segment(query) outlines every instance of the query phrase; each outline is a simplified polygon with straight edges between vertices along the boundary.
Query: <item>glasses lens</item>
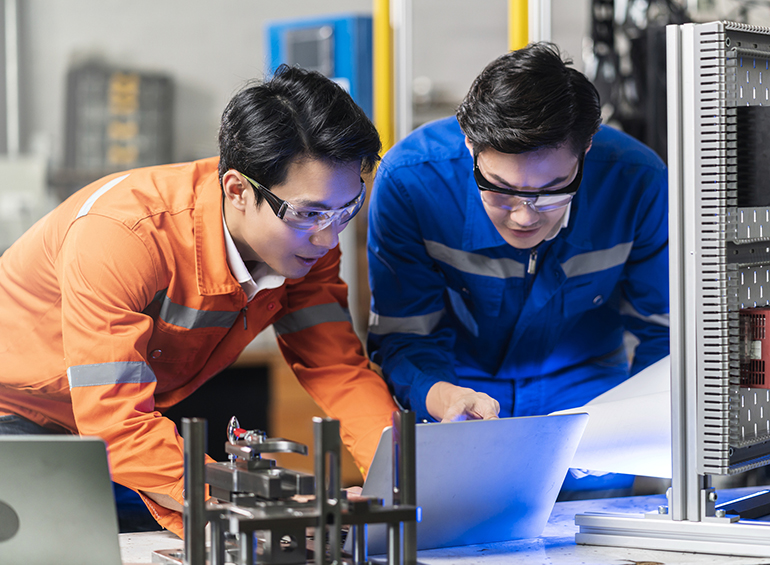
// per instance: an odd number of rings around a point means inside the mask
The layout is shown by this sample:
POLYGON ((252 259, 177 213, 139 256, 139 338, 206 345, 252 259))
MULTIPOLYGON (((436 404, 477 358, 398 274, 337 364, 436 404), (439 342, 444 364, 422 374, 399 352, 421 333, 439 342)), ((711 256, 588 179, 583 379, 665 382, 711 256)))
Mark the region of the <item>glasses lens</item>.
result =
POLYGON ((329 225, 333 220, 333 214, 325 211, 305 210, 299 210, 290 206, 282 219, 289 224, 293 228, 305 231, 320 231, 329 225))
POLYGON ((366 189, 365 185, 362 180, 361 187, 361 192, 357 198, 348 206, 341 209, 328 211, 324 210, 318 210, 298 209, 289 204, 283 219, 286 222, 292 227, 299 230, 315 232, 323 230, 334 222, 342 226, 346 224, 359 212, 363 205, 365 199, 366 189))
POLYGON ((567 206, 571 201, 574 195, 568 194, 539 196, 534 198, 524 198, 511 195, 488 191, 481 191, 481 197, 485 204, 491 207, 508 211, 515 211, 527 202, 538 212, 545 212, 555 210, 567 206))
POLYGON ((491 207, 503 209, 512 210, 514 206, 521 202, 521 199, 513 196, 489 191, 481 191, 481 197, 485 204, 491 207))
POLYGON ((570 194, 560 194, 562 195, 542 196, 537 197, 534 203, 534 206, 538 211, 543 212, 554 210, 567 206, 571 201, 574 195, 570 194))

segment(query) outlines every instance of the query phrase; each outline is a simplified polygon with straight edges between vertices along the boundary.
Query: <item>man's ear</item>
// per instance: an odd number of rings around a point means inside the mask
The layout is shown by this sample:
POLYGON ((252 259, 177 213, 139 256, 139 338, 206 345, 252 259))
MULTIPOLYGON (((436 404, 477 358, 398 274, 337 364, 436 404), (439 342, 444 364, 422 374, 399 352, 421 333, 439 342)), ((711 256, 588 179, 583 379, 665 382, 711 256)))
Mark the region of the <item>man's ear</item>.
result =
POLYGON ((471 154, 472 157, 474 153, 473 150, 473 145, 469 138, 466 135, 465 137, 465 144, 471 154))
POLYGON ((587 148, 586 149, 585 154, 587 154, 590 150, 592 146, 592 142, 593 138, 592 137, 587 148))
POLYGON ((230 169, 222 176, 222 185, 224 196, 226 201, 235 208, 241 211, 245 211, 249 198, 249 194, 251 191, 250 183, 237 171, 230 169))

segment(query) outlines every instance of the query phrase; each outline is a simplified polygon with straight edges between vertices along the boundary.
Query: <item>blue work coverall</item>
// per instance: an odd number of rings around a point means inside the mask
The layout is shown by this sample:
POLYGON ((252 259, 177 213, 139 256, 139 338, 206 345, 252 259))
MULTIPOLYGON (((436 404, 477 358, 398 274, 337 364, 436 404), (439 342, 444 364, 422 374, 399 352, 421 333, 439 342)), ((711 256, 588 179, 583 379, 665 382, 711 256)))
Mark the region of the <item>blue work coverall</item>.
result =
POLYGON ((379 167, 370 204, 368 256, 372 294, 368 349, 401 404, 417 412, 418 420, 432 420, 425 407, 426 394, 437 381, 445 381, 489 394, 501 403, 500 416, 534 415, 580 406, 668 354, 668 267, 667 172, 664 164, 654 152, 628 135, 602 125, 585 159, 583 181, 571 205, 569 223, 555 237, 531 250, 518 250, 505 242, 485 212, 473 175, 473 160, 454 116, 421 127, 388 151, 379 167), (627 331, 639 340, 631 365, 623 342, 627 331))

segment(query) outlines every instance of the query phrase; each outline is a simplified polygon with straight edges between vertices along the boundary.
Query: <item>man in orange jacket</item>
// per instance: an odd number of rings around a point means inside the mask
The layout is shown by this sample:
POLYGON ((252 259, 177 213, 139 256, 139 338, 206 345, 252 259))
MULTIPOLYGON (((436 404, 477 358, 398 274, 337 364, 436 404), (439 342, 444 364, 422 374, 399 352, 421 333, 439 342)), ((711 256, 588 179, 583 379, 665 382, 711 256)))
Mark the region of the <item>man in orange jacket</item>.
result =
POLYGON ((174 424, 161 414, 232 363, 258 332, 273 324, 282 353, 304 387, 329 416, 340 419, 343 440, 361 468, 369 467, 381 432, 395 407, 384 381, 370 369, 347 312, 347 287, 339 277, 338 235, 361 208, 367 193, 360 174, 373 171, 381 145, 376 131, 366 116, 340 87, 319 74, 284 66, 267 82, 244 89, 231 100, 223 114, 219 137, 220 158, 134 170, 112 175, 83 188, 31 228, 0 259, 0 433, 68 433, 100 436, 107 442, 114 481, 138 492, 160 524, 181 536, 183 495, 183 445, 174 424))

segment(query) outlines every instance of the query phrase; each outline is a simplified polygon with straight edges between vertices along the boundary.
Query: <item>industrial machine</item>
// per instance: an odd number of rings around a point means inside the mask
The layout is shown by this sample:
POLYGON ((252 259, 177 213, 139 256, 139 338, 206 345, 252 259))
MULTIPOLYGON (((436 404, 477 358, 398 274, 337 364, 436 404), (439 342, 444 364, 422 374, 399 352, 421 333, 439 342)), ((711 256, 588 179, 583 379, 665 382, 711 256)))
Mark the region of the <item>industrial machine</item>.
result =
POLYGON ((669 503, 641 517, 618 515, 577 515, 578 543, 751 556, 770 556, 770 523, 754 520, 770 513, 770 490, 729 504, 720 504, 711 477, 761 470, 770 463, 770 368, 766 324, 770 295, 770 162, 767 139, 770 133, 770 28, 721 21, 702 24, 670 25, 667 30, 670 293, 671 301, 672 486, 667 494, 669 503))
POLYGON ((281 64, 295 65, 319 72, 341 85, 371 118, 373 110, 372 73, 372 16, 358 14, 331 14, 317 17, 269 21, 265 27, 266 48, 268 68, 272 73, 281 64))
POLYGON ((416 528, 417 514, 415 484, 415 415, 406 411, 393 414, 393 505, 384 507, 382 499, 362 497, 348 498, 340 483, 340 450, 339 421, 314 417, 315 456, 315 476, 276 467, 275 460, 261 457, 267 453, 291 452, 307 454, 307 446, 281 438, 269 438, 262 431, 241 429, 234 417, 228 427, 226 448, 230 461, 204 464, 206 420, 184 418, 182 424, 185 441, 185 497, 184 515, 185 537, 184 553, 163 550, 154 552, 153 562, 169 565, 277 564, 284 565, 311 563, 318 565, 350 563, 358 565, 369 563, 367 553, 367 525, 377 523, 388 525, 388 565, 416 565, 416 528), (343 556, 343 526, 350 526, 348 535, 353 536, 352 554, 343 556), (212 496, 219 502, 205 502, 205 484, 209 484, 212 496), (206 549, 206 523, 209 523, 208 544, 206 549))

